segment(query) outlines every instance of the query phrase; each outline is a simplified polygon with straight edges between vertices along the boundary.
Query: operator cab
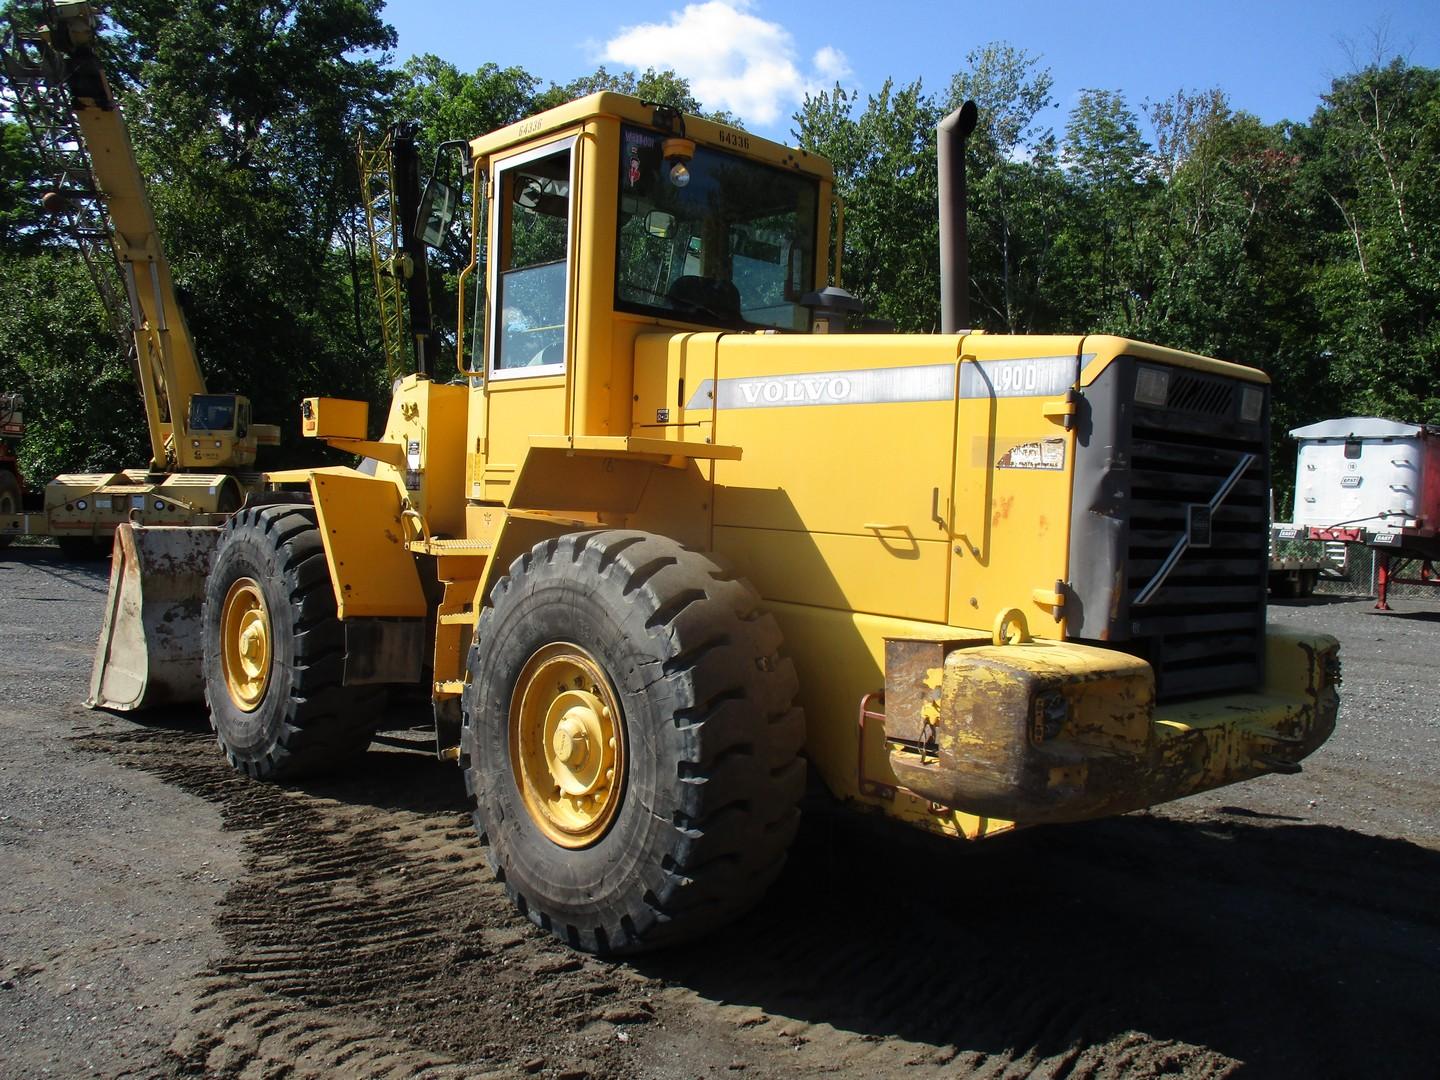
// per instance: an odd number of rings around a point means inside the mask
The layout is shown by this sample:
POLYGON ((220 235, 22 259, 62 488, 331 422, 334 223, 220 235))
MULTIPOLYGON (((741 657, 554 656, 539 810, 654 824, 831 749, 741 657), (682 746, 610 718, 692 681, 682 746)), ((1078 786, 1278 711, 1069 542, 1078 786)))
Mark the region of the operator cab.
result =
POLYGON ((470 333, 462 333, 461 367, 497 387, 551 375, 569 378, 583 366, 601 382, 613 379, 636 334, 660 328, 738 332, 810 332, 813 316, 801 299, 827 283, 832 174, 826 160, 711 121, 617 94, 601 93, 563 105, 469 142, 474 174, 472 235, 477 238, 463 309, 470 333))
POLYGON ((278 443, 278 429, 271 425, 257 425, 251 422, 251 404, 243 394, 193 394, 189 401, 184 437, 188 442, 188 450, 185 456, 187 466, 223 467, 254 464, 258 444, 274 445, 278 443))

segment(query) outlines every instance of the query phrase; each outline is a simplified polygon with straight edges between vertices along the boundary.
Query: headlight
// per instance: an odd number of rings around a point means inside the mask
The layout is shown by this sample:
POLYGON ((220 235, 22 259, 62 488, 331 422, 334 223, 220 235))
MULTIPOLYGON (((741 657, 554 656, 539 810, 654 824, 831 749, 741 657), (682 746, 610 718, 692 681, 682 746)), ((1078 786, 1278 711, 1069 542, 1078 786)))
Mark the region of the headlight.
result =
POLYGON ((1135 398, 1138 403, 1159 407, 1163 407, 1167 404, 1170 373, 1168 369, 1141 366, 1137 372, 1135 398))
POLYGON ((1241 419, 1246 422, 1256 422, 1260 420, 1263 411, 1264 397, 1264 390, 1256 386, 1245 386, 1242 391, 1241 398, 1241 419))

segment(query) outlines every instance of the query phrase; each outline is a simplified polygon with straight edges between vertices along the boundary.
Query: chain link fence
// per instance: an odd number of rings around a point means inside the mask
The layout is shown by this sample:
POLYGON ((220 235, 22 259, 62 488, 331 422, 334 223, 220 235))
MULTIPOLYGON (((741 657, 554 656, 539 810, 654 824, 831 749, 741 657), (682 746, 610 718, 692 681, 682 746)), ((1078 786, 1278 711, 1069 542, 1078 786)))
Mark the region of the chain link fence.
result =
MULTIPOLYGON (((1361 597, 1377 596, 1377 561, 1375 549, 1359 544, 1298 541, 1282 541, 1288 555, 1300 545, 1310 550, 1306 554, 1327 559, 1329 566, 1316 580, 1315 594, 1361 597)), ((1388 599, 1416 599, 1440 601, 1440 587, 1398 583, 1392 580, 1388 588, 1388 599)), ((1408 577, 1419 571, 1412 567, 1405 569, 1408 577)), ((1307 557, 1296 551, 1292 557, 1307 557)), ((1396 560, 1392 558, 1392 573, 1396 560)))

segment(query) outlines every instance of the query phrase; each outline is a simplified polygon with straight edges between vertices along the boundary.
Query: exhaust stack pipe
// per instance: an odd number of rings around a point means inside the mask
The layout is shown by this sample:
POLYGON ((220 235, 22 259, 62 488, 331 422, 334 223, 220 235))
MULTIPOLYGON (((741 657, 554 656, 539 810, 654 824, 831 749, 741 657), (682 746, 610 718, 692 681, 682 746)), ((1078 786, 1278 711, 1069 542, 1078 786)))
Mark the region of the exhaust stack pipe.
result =
POLYGON ((410 272, 404 281, 416 373, 429 376, 435 360, 440 357, 440 340, 434 329, 430 304, 426 246, 418 231, 423 222, 418 222, 422 193, 419 169, 419 154, 416 140, 418 125, 414 123, 396 124, 391 130, 393 193, 395 204, 393 211, 401 223, 400 248, 410 261, 410 272))
POLYGON ((978 111, 974 101, 967 100, 961 107, 944 118, 937 127, 941 298, 941 333, 952 334, 969 329, 968 293, 969 269, 965 151, 968 138, 976 126, 978 111))

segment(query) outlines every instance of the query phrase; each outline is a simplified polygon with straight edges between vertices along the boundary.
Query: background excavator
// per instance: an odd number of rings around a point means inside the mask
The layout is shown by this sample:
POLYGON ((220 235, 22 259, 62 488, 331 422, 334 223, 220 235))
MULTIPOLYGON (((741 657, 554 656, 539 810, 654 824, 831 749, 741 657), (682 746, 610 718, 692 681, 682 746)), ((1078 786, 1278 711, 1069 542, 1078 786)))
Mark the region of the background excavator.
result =
POLYGON ((175 289, 146 188, 123 117, 95 51, 96 10, 89 2, 46 3, 44 26, 28 30, 11 23, 0 42, 4 107, 23 121, 53 187, 43 198, 44 209, 61 220, 92 274, 119 343, 129 357, 142 400, 150 442, 148 465, 114 472, 60 475, 45 487, 43 511, 28 514, 0 499, 0 536, 51 535, 72 555, 108 552, 115 527, 123 520, 156 525, 204 525, 235 511, 261 480, 253 470, 258 446, 279 444, 279 426, 254 423, 246 396, 208 390, 175 289))

